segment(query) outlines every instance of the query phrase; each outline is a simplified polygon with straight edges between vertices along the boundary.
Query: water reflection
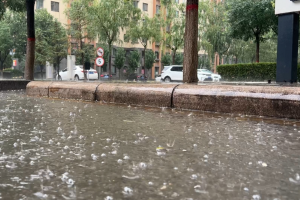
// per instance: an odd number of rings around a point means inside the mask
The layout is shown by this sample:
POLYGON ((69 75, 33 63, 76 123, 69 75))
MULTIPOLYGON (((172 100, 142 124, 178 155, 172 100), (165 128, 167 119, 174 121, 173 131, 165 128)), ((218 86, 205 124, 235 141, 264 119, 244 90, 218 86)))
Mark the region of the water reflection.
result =
POLYGON ((211 199, 271 199, 298 199, 300 195, 299 189, 300 181, 300 130, 299 121, 289 120, 255 118, 239 115, 221 115, 214 113, 183 111, 171 109, 137 108, 132 106, 104 105, 83 102, 54 100, 27 97, 21 92, 1 92, 0 97, 0 199, 149 199, 178 199, 182 200, 211 199))

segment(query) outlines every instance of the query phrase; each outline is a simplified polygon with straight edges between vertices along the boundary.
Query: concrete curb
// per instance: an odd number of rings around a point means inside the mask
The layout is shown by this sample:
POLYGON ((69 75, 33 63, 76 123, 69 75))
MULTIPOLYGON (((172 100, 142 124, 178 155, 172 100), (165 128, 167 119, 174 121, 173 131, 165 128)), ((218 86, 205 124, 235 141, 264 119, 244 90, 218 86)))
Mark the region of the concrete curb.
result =
POLYGON ((110 83, 58 82, 32 82, 26 86, 28 96, 46 96, 51 98, 72 99, 91 101, 98 101, 110 103, 120 103, 132 105, 136 105, 162 107, 172 107, 180 109, 186 109, 239 114, 265 116, 272 117, 300 119, 300 87, 268 86, 240 86, 218 85, 191 85, 185 84, 181 85, 171 84, 154 84, 110 83))
POLYGON ((173 89, 176 85, 174 84, 170 85, 148 84, 120 84, 102 83, 98 88, 96 94, 96 100, 101 101, 112 103, 122 103, 134 105, 156 106, 157 107, 171 107, 171 98, 173 89))
POLYGON ((96 97, 95 96, 95 91, 97 87, 100 84, 96 83, 68 82, 55 82, 49 85, 49 98, 69 99, 81 100, 90 101, 95 101, 96 97))

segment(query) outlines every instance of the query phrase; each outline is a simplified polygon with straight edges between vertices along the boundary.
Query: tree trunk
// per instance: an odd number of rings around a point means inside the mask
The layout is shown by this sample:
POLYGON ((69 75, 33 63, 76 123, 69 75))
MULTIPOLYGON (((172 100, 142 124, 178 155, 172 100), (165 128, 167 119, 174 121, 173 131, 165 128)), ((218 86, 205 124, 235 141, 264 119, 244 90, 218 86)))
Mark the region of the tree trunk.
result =
POLYGON ((260 44, 259 35, 256 35, 256 62, 259 63, 259 52, 260 44))
POLYGON ((120 74, 121 69, 119 67, 119 80, 121 80, 121 72, 120 74))
POLYGON ((184 53, 183 74, 183 82, 186 83, 197 83, 198 81, 197 73, 198 57, 198 50, 197 46, 198 36, 198 0, 187 0, 186 13, 186 23, 185 36, 184 53))
POLYGON ((146 47, 148 46, 144 46, 144 54, 143 63, 143 67, 141 68, 144 68, 144 75, 143 73, 145 79, 146 75, 146 69, 145 65, 146 51, 146 47))
POLYGON ((0 61, 0 69, 1 75, 1 79, 3 79, 3 68, 4 62, 0 61))
POLYGON ((172 65, 175 65, 176 51, 178 50, 176 49, 173 50, 172 61, 172 65))
POLYGON ((239 63, 238 62, 238 57, 236 55, 235 64, 239 63))
POLYGON ((43 79, 43 67, 44 66, 40 65, 40 70, 42 81, 43 79))
POLYGON ((34 80, 34 69, 35 49, 35 36, 34 17, 34 10, 35 0, 26 0, 27 14, 27 38, 28 36, 27 45, 26 61, 25 72, 25 79, 28 80, 34 80))
POLYGON ((59 57, 57 57, 57 77, 59 77, 60 66, 59 57))
POLYGON ((111 74, 112 74, 111 70, 112 60, 111 50, 112 48, 110 43, 109 45, 109 78, 111 81, 111 74))

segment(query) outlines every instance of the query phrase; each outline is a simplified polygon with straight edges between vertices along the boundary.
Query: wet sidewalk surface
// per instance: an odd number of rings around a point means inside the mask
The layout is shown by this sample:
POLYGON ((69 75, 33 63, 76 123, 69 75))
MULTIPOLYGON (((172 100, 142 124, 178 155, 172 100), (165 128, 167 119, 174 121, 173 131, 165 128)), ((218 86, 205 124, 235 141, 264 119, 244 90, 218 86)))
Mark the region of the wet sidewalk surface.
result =
POLYGON ((268 120, 263 118, 251 119, 243 116, 220 115, 209 113, 184 111, 162 108, 142 108, 75 101, 67 101, 28 97, 22 92, 0 92, 0 199, 137 199, 175 199, 186 200, 207 199, 211 200, 222 199, 284 200, 299 199, 300 193, 300 121, 285 121, 277 119, 268 120))

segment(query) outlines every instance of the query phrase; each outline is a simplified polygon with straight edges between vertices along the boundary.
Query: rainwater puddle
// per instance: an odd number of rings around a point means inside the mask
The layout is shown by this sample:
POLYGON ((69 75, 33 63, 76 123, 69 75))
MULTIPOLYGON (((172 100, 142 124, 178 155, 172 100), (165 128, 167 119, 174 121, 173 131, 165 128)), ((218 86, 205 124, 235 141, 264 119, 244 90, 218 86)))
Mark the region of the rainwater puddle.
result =
POLYGON ((167 109, 139 108, 132 106, 104 105, 83 102, 54 100, 26 97, 23 92, 0 92, 0 199, 110 199, 144 199, 215 200, 219 199, 276 200, 300 199, 300 131, 299 122, 291 120, 248 118, 244 116, 235 116, 167 109))

